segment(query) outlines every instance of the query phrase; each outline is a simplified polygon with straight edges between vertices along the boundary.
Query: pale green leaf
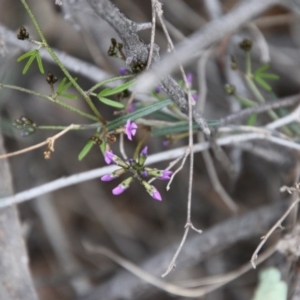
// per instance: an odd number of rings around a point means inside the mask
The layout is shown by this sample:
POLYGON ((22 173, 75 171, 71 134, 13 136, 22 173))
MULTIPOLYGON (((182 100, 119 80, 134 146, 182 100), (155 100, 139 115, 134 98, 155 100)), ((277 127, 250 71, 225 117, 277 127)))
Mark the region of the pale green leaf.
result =
POLYGON ((123 108, 126 106, 122 103, 115 101, 112 100, 107 98, 98 96, 98 99, 103 103, 109 106, 122 109, 123 108))
POLYGON ((81 161, 89 152, 92 148, 94 144, 95 143, 91 140, 90 139, 79 154, 78 156, 78 160, 81 161))
POLYGON ((98 95, 98 97, 104 97, 112 95, 117 94, 129 88, 134 82, 134 80, 129 81, 117 87, 113 88, 106 88, 101 91, 98 95))

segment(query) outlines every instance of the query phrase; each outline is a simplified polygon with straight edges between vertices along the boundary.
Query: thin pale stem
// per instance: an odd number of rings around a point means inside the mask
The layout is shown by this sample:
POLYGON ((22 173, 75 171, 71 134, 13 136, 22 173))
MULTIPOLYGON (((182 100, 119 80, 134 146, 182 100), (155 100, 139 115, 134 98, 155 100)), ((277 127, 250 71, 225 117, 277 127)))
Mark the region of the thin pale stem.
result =
MULTIPOLYGON (((300 200, 300 198, 298 198, 292 203, 286 211, 280 218, 266 234, 266 235, 263 236, 262 240, 257 247, 253 254, 251 258, 251 263, 253 268, 255 269, 256 267, 255 261, 257 260, 259 251, 263 246, 271 235, 277 228, 281 228, 282 230, 282 223, 294 208, 299 202, 300 200)), ((297 191, 298 192, 299 192, 298 188, 297 191)))

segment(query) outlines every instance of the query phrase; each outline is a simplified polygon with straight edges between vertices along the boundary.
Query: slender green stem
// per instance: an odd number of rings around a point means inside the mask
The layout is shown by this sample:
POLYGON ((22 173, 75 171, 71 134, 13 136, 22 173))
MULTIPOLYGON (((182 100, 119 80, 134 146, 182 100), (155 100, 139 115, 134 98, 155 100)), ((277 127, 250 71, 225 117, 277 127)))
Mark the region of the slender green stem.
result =
MULTIPOLYGON (((260 92, 256 85, 252 79, 252 78, 246 75, 245 77, 248 85, 250 89, 253 93, 259 102, 263 104, 264 103, 266 102, 264 97, 263 96, 260 92)), ((280 119, 274 110, 269 110, 268 113, 270 117, 274 120, 280 119)), ((292 131, 288 128, 288 126, 281 127, 287 135, 292 136, 294 136, 293 135, 292 131)))
POLYGON ((251 60, 251 56, 250 51, 246 51, 246 76, 249 76, 247 77, 252 78, 252 71, 251 60))
POLYGON ((47 100, 59 105, 63 107, 87 118, 94 121, 98 121, 98 118, 90 114, 84 112, 61 101, 57 100, 55 100, 50 96, 45 95, 35 91, 20 87, 17 86, 0 83, 0 89, 3 88, 7 88, 15 90, 18 90, 25 93, 31 94, 36 96, 47 100))
POLYGON ((107 83, 119 80, 131 78, 135 75, 130 74, 128 75, 120 76, 107 79, 104 80, 100 82, 95 85, 90 89, 89 89, 88 93, 90 94, 91 93, 95 90, 103 85, 107 84, 107 83))
POLYGON ((53 59, 58 65, 66 76, 77 90, 83 97, 86 101, 89 106, 94 113, 101 122, 102 124, 106 124, 106 121, 102 116, 93 103, 91 99, 85 92, 77 83, 65 67, 51 48, 48 44, 36 19, 28 5, 25 0, 21 0, 37 31, 45 47, 53 59))
MULTIPOLYGON (((83 124, 81 125, 79 124, 75 127, 71 129, 73 130, 85 130, 98 128, 102 126, 100 123, 95 123, 93 124, 83 124)), ((44 125, 36 127, 40 130, 62 130, 67 128, 69 126, 59 126, 44 125)))

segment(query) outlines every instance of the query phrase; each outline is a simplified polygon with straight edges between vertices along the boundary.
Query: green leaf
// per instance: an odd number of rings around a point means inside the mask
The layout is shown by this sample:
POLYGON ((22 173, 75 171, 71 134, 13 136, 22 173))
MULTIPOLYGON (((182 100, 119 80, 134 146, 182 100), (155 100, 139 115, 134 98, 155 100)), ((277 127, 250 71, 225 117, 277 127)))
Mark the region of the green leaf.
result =
POLYGON ((115 88, 106 88, 101 91, 98 95, 98 97, 104 97, 116 94, 121 92, 127 89, 133 84, 135 80, 131 80, 131 81, 125 83, 115 88))
POLYGON ((269 79, 273 80, 277 80, 281 78, 277 75, 272 73, 263 73, 258 76, 261 78, 269 79))
POLYGON ((249 126, 254 126, 256 122, 257 118, 257 114, 252 114, 249 118, 247 124, 249 126))
POLYGON ((64 90, 63 87, 64 89, 65 83, 67 79, 68 78, 64 77, 61 82, 60 82, 58 87, 57 90, 57 94, 61 94, 64 90))
POLYGON ((98 99, 103 103, 109 106, 122 109, 123 108, 126 106, 122 103, 111 100, 107 98, 101 97, 98 95, 98 99))
POLYGON ((64 93, 59 94, 60 98, 61 97, 67 98, 73 100, 79 99, 78 98, 76 95, 64 93))
POLYGON ((261 87, 267 91, 272 91, 272 87, 265 81, 262 78, 258 77, 254 77, 254 79, 258 85, 262 86, 261 87))
POLYGON ((90 139, 81 151, 78 156, 78 160, 80 161, 87 155, 94 145, 94 142, 91 140, 90 139))
POLYGON ((120 117, 108 123, 106 127, 108 131, 110 131, 121 126, 125 124, 128 119, 132 121, 134 121, 138 119, 148 115, 165 107, 169 105, 173 104, 173 101, 169 99, 161 101, 160 101, 139 109, 133 112, 126 115, 120 117))
POLYGON ((270 65, 268 64, 264 64, 266 65, 263 65, 260 67, 254 72, 254 76, 258 75, 265 72, 265 71, 269 69, 270 65))
POLYGON ((35 52, 38 50, 32 50, 30 51, 25 53, 17 58, 17 62, 19 62, 30 56, 35 55, 35 52))
POLYGON ((22 72, 23 75, 26 74, 26 73, 28 70, 33 61, 34 61, 36 54, 32 54, 32 55, 28 60, 22 72))
MULTIPOLYGON (((60 83, 57 89, 57 95, 67 98, 73 99, 77 99, 77 96, 71 94, 63 93, 65 91, 72 86, 72 82, 70 81, 67 82, 69 83, 66 83, 67 79, 65 76, 60 83)), ((77 77, 73 79, 76 81, 77 81, 78 78, 77 77)))
POLYGON ((44 74, 44 70, 41 57, 39 51, 37 51, 36 56, 37 63, 40 71, 43 75, 44 74))

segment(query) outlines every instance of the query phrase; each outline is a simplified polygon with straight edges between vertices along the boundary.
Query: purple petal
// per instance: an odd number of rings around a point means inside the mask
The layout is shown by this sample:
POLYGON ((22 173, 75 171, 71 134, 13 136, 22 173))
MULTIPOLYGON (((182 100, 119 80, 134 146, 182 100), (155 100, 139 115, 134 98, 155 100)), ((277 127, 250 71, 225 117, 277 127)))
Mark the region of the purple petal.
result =
POLYGON ((132 135, 133 137, 136 133, 138 127, 136 123, 130 121, 130 120, 131 119, 127 120, 125 127, 125 133, 130 141, 131 139, 132 141, 132 135))
POLYGON ((107 174, 101 177, 102 182, 103 181, 110 181, 116 178, 116 176, 112 176, 109 174, 107 174))
POLYGON ((155 92, 158 93, 162 92, 161 91, 161 87, 160 86, 156 86, 155 88, 155 92))
POLYGON ((120 70, 119 71, 120 75, 127 75, 127 69, 123 67, 122 67, 118 69, 120 70))
POLYGON ((142 176, 144 177, 148 177, 148 172, 145 170, 141 172, 142 176))
POLYGON ((192 97, 195 101, 198 100, 198 94, 196 93, 191 95, 193 96, 192 97))
POLYGON ((124 192, 128 187, 125 188, 120 185, 117 186, 117 187, 112 190, 112 192, 114 195, 118 195, 124 192))
POLYGON ((141 155, 147 156, 148 148, 148 146, 145 146, 141 152, 141 155))
POLYGON ((104 158, 106 163, 109 164, 113 161, 114 155, 112 151, 107 150, 106 149, 104 158))
POLYGON ((169 180, 170 178, 170 174, 171 176, 173 172, 169 170, 163 170, 162 176, 158 178, 161 180, 169 180))
POLYGON ((165 147, 169 145, 169 141, 168 140, 164 140, 162 143, 164 147, 165 145, 165 147))
POLYGON ((156 200, 161 201, 162 199, 160 194, 156 188, 153 189, 155 189, 152 195, 151 196, 156 200))

